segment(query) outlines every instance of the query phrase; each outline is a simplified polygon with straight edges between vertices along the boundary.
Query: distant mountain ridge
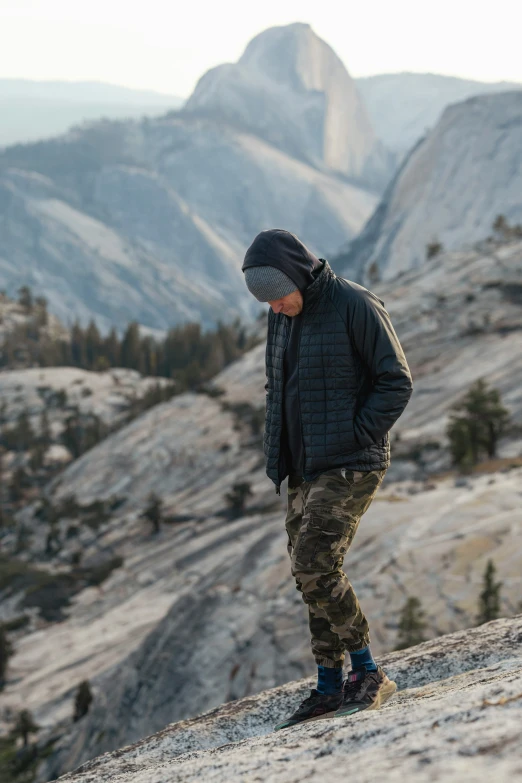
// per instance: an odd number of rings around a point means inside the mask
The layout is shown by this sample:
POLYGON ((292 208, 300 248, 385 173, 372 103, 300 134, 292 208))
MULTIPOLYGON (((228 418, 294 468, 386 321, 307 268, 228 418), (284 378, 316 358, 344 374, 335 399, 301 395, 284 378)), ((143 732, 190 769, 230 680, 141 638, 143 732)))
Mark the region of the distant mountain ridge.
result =
MULTIPOLYGON (((48 299, 50 310, 67 323, 77 318, 84 324, 93 316, 102 331, 136 320, 148 328, 165 329, 177 323, 197 320, 205 327, 240 316, 248 319, 259 311, 260 306, 247 291, 240 267, 243 254, 257 232, 280 225, 297 234, 316 254, 326 257, 359 232, 375 207, 376 195, 314 157, 306 146, 293 154, 281 143, 265 138, 264 126, 256 127, 251 115, 249 128, 235 117, 195 111, 188 106, 157 117, 138 120, 104 120, 76 126, 63 136, 32 144, 11 146, 0 152, 0 284, 10 293, 25 283, 48 299)), ((275 55, 279 45, 286 58, 289 37, 300 41, 303 31, 293 26, 282 35, 280 27, 262 34, 263 45, 275 55)), ((286 100, 302 108, 303 93, 287 84, 286 100)), ((278 125, 282 137, 291 138, 296 125, 278 125)), ((301 48, 295 69, 306 72, 301 48)), ((312 107, 323 99, 313 90, 312 107)), ((258 82, 270 81, 270 75, 264 77, 258 72, 258 82)), ((342 95, 336 111, 343 115, 342 95)))
POLYGON ((64 133, 71 126, 86 120, 98 119, 104 117, 117 119, 125 117, 138 117, 163 113, 168 109, 179 107, 185 99, 149 90, 140 90, 101 82, 83 81, 74 82, 60 81, 38 81, 22 79, 0 79, 0 147, 18 143, 25 143, 64 133))
POLYGON ((405 72, 394 74, 381 74, 355 79, 356 86, 364 102, 377 136, 388 148, 402 155, 409 151, 414 144, 434 126, 447 106, 481 94, 503 92, 516 89, 522 89, 522 84, 507 82, 488 83, 430 73, 415 73, 405 72))

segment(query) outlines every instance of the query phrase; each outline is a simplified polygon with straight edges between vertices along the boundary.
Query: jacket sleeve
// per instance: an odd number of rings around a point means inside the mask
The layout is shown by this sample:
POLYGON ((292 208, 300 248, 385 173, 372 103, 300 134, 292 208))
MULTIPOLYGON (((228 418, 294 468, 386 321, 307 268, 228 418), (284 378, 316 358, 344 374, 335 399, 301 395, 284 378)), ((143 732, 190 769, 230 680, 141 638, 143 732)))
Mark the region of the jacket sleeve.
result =
POLYGON ((403 412, 412 394, 412 377, 403 351, 383 302, 368 290, 362 289, 350 304, 348 311, 348 326, 354 344, 362 360, 369 370, 373 384, 369 394, 356 413, 354 420, 354 429, 356 437, 362 447, 376 443, 384 437, 403 412))

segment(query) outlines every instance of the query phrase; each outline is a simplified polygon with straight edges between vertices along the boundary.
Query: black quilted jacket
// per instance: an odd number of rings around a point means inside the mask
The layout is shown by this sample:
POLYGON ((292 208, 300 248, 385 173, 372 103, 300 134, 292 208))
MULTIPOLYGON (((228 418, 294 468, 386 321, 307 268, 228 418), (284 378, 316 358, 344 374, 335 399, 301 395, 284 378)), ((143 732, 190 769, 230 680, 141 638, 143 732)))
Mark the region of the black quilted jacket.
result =
MULTIPOLYGON (((336 466, 362 471, 384 469, 390 465, 389 430, 402 413, 412 393, 412 380, 405 356, 382 301, 362 286, 336 276, 326 260, 324 267, 314 282, 305 289, 301 333, 298 351, 298 379, 304 458, 303 478, 308 481, 336 466)), ((286 454, 281 445, 283 406, 283 356, 290 329, 290 317, 275 313, 270 308, 266 352, 266 416, 264 442, 267 475, 275 483, 277 493, 288 472, 286 454)))

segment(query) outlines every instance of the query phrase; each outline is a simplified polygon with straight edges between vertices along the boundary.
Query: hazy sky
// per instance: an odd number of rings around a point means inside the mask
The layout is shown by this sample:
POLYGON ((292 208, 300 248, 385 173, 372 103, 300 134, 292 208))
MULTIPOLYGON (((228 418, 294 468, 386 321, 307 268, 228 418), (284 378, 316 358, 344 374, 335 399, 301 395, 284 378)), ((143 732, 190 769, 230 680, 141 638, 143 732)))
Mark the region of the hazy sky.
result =
POLYGON ((263 0, 253 3, 237 0, 66 0, 0 0, 0 78, 95 80, 187 96, 205 70, 220 63, 236 61, 251 38, 267 27, 305 21, 336 50, 353 76, 408 70, 420 72, 428 71, 488 81, 505 80, 522 81, 521 27, 522 0, 431 0, 356 0, 263 0))

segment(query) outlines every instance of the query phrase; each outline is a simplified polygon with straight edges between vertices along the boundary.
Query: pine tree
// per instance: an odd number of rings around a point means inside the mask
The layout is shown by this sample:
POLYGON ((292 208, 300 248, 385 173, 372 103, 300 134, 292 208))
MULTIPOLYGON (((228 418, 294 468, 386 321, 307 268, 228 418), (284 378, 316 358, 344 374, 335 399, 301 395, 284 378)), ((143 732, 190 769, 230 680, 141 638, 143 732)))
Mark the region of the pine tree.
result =
POLYGON ((441 253, 444 249, 442 244, 437 240, 435 239, 426 245, 426 259, 429 260, 435 257, 441 253))
POLYGON ((4 509, 4 473, 3 475, 4 462, 3 464, 5 449, 0 445, 0 529, 4 527, 6 520, 4 509))
POLYGON ((493 561, 489 558, 483 577, 483 589, 479 597, 479 610, 477 618, 477 622, 479 625, 490 621, 496 619, 500 616, 500 591, 502 586, 502 582, 495 582, 496 569, 493 561))
POLYGON ((140 352, 141 347, 140 342, 139 325, 135 322, 131 322, 126 329, 121 346, 121 363, 123 367, 139 370, 140 368, 140 352))
POLYGON ((398 650, 405 649, 416 645, 426 640, 423 633, 426 627, 424 616, 424 612, 422 608, 420 599, 415 596, 409 596, 402 608, 398 626, 398 643, 395 649, 398 650))
POLYGON ((61 435, 61 438, 64 445, 71 453, 76 460, 84 451, 83 444, 83 432, 79 417, 76 415, 71 415, 66 418, 65 427, 61 435))
POLYGON ((9 488, 10 497, 12 502, 15 503, 21 502, 24 498, 25 494, 25 490, 29 488, 31 484, 28 474, 23 466, 19 466, 13 471, 9 488))
POLYGON ((479 379, 469 390, 465 396, 453 406, 446 432, 449 440, 453 463, 462 468, 469 468, 478 463, 482 455, 492 459, 496 454, 497 443, 506 430, 509 423, 509 413, 502 405, 499 392, 495 389, 488 389, 487 384, 483 379, 479 379))
POLYGON ((84 680, 79 685, 76 693, 74 705, 74 712, 73 719, 75 722, 79 720, 87 714, 93 699, 91 688, 88 680, 84 680))
POLYGON ((71 328, 70 341, 70 345, 71 361, 74 366, 81 367, 85 367, 85 343, 84 334, 80 325, 77 320, 71 328))
POLYGON ((37 309, 36 319, 37 325, 40 329, 48 325, 47 299, 43 296, 39 296, 35 298, 34 303, 37 309))
POLYGON ((23 410, 18 416, 13 434, 16 439, 17 446, 17 450, 24 451, 30 448, 33 444, 35 440, 35 436, 31 426, 30 420, 27 411, 23 410))
POLYGON ((28 312, 32 311, 33 305, 33 299, 31 289, 25 285, 20 287, 18 291, 19 296, 18 303, 28 312))
POLYGON ((46 450, 42 444, 36 444, 31 451, 29 458, 29 466, 32 472, 34 473, 38 471, 43 467, 44 461, 44 456, 46 450))
POLYGON ((94 321, 91 319, 85 334, 85 360, 87 369, 91 370, 95 367, 97 359, 100 355, 102 343, 101 337, 98 329, 94 321))
POLYGON ((107 359, 110 367, 115 367, 120 366, 121 362, 120 357, 120 342, 115 328, 113 327, 107 337, 105 338, 103 346, 104 355, 107 359))
POLYGON ((23 746, 27 748, 28 742, 28 738, 30 734, 38 733, 40 727, 35 722, 30 711, 26 709, 19 712, 17 719, 11 733, 12 737, 22 737, 23 741, 23 746))
POLYGON ((154 532, 159 533, 161 524, 163 517, 163 504, 161 499, 153 492, 151 492, 148 497, 148 504, 143 513, 143 517, 149 520, 153 526, 154 532))
POLYGON ((11 643, 7 635, 7 633, 4 627, 0 625, 0 690, 5 683, 9 659, 14 651, 11 643))
POLYGON ((240 516, 243 513, 248 496, 254 495, 251 489, 251 484, 248 482, 240 482, 234 484, 231 492, 225 494, 225 499, 228 506, 234 517, 240 516))
POLYGON ((43 408, 40 415, 39 430, 39 436, 38 438, 41 445, 46 450, 50 444, 52 439, 48 413, 46 408, 43 408))

